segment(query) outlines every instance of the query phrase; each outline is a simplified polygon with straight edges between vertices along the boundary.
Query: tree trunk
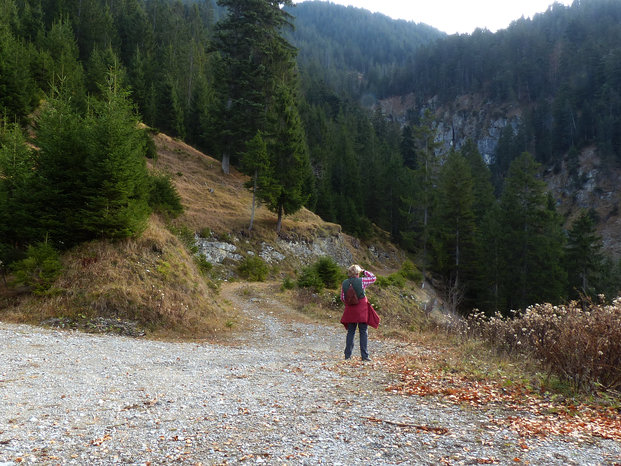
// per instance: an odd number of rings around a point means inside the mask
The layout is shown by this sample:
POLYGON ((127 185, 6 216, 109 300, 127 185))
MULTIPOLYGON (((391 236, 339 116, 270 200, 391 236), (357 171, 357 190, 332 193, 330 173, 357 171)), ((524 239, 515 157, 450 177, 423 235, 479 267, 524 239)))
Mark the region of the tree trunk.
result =
POLYGON ((258 170, 255 170, 253 184, 253 191, 252 206, 250 223, 249 227, 249 231, 252 231, 253 227, 255 212, 257 184, 258 172, 258 170))
POLYGON ((230 173, 230 156, 228 153, 224 153, 222 159, 222 172, 227 175, 231 174, 230 173))
POLYGON ((283 207, 281 206, 279 206, 278 211, 278 217, 276 229, 276 233, 279 234, 280 234, 282 226, 283 211, 283 207))

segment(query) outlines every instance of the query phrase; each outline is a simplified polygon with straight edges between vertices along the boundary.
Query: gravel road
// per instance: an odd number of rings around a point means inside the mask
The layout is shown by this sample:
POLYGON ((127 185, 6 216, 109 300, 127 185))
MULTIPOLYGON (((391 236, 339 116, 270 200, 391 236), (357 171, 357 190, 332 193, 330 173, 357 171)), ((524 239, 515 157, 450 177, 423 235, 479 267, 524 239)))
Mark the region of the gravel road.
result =
POLYGON ((392 377, 382 370, 382 361, 403 350, 398 343, 377 340, 371 329, 369 347, 373 362, 364 364, 357 359, 343 361, 344 329, 282 317, 292 312, 259 289, 256 293, 242 293, 240 284, 228 284, 221 292, 239 311, 253 315, 252 325, 228 344, 172 343, 106 335, 96 335, 0 323, 0 466, 29 463, 96 465, 119 464, 328 464, 332 465, 447 464, 615 465, 621 463, 621 443, 597 438, 579 442, 556 437, 526 439, 490 423, 490 416, 500 413, 449 404, 438 398, 405 397, 384 390, 392 377))

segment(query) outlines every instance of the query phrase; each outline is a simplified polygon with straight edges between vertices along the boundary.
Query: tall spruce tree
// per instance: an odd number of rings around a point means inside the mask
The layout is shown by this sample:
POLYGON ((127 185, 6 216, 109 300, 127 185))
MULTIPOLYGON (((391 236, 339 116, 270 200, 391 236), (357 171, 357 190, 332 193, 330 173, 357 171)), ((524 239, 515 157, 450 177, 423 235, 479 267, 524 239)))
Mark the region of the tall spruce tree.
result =
POLYGON ((81 229, 88 237, 121 238, 136 236, 144 230, 150 210, 148 204, 148 175, 146 165, 146 142, 129 98, 129 93, 119 85, 119 69, 112 69, 109 74, 107 85, 102 90, 102 98, 91 102, 92 111, 87 115, 85 123, 88 133, 89 152, 85 162, 85 203, 81 208, 81 229))
POLYGON ((417 191, 418 204, 420 211, 420 227, 419 241, 422 245, 422 253, 423 275, 425 277, 427 266, 429 261, 428 254, 430 235, 430 221, 435 201, 435 190, 440 162, 436 151, 438 144, 435 139, 436 135, 434 125, 433 116, 428 109, 424 115, 419 125, 414 130, 417 152, 416 150, 417 166, 416 172, 418 180, 417 191))
POLYGON ((244 152, 246 143, 260 130, 267 134, 268 116, 273 107, 276 90, 283 80, 290 86, 296 51, 281 35, 283 28, 291 24, 292 16, 281 7, 292 4, 292 0, 218 0, 218 5, 227 9, 227 16, 217 23, 213 43, 221 58, 216 63, 217 68, 216 89, 219 101, 216 111, 218 117, 215 121, 217 125, 211 130, 214 143, 213 151, 221 154, 223 171, 228 174, 230 162, 236 164, 240 155, 244 152))
POLYGON ((565 249, 565 263, 568 279, 568 296, 573 299, 581 297, 593 297, 597 294, 598 276, 602 268, 604 261, 601 238, 597 233, 593 216, 591 212, 583 212, 573 223, 568 233, 567 242, 565 249))
POLYGON ((54 244, 58 246, 75 244, 86 239, 81 234, 81 210, 86 202, 86 170, 85 161, 89 152, 89 143, 83 116, 73 105, 72 90, 70 85, 68 88, 61 88, 48 98, 36 120, 36 136, 38 151, 35 176, 32 189, 32 200, 35 204, 38 215, 36 226, 38 232, 36 240, 40 241, 47 237, 54 244))
POLYGON ((269 183, 270 188, 259 191, 259 195, 266 203, 270 210, 276 213, 278 217, 276 229, 277 233, 281 231, 283 215, 287 215, 297 212, 304 204, 308 198, 308 181, 311 176, 309 160, 304 131, 301 122, 296 103, 295 94, 290 86, 284 84, 279 86, 276 97, 274 111, 271 115, 271 121, 269 127, 272 131, 268 140, 268 153, 271 160, 272 169, 271 174, 273 178, 269 183))
POLYGON ((34 237, 32 227, 38 214, 31 205, 31 195, 32 181, 35 168, 35 161, 32 150, 26 143, 26 136, 18 125, 1 125, 0 130, 0 243, 9 244, 13 247, 23 245, 34 237))
POLYGON ((500 202, 501 211, 502 265, 502 290, 506 304, 511 309, 520 309, 537 302, 550 301, 555 302, 561 298, 565 284, 565 274, 561 265, 563 240, 559 217, 550 198, 546 195, 545 184, 538 176, 540 166, 529 153, 525 152, 511 163, 500 202))
POLYGON ((453 311, 457 310, 466 293, 466 289, 471 287, 474 273, 475 243, 475 217, 473 209, 474 199, 472 175, 468 163, 458 151, 451 151, 439 174, 438 189, 438 205, 433 225, 432 242, 434 246, 434 263, 436 271, 443 276, 447 300, 453 311))

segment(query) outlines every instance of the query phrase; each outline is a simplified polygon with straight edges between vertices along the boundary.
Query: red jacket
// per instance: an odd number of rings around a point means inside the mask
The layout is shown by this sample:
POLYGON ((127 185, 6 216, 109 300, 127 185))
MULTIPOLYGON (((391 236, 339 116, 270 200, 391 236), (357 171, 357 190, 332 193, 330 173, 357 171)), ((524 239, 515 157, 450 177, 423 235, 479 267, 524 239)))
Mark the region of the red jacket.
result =
POLYGON ((345 304, 345 309, 341 321, 346 328, 349 323, 368 323, 368 301, 366 297, 361 298, 357 304, 353 305, 349 305, 345 304))

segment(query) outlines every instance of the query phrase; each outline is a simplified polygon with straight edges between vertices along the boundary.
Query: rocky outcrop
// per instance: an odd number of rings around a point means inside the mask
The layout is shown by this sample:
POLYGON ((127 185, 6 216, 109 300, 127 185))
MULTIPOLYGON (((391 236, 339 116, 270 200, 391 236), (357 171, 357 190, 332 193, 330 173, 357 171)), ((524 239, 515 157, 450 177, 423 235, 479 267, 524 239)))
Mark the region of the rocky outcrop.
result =
POLYGON ((362 246, 359 241, 344 234, 340 233, 335 235, 319 236, 309 239, 278 238, 269 243, 264 241, 257 245, 246 240, 235 237, 231 238, 230 242, 218 240, 214 238, 205 238, 195 235, 195 243, 198 249, 198 254, 204 255, 206 260, 213 264, 221 264, 227 261, 239 262, 246 256, 253 256, 257 255, 270 264, 277 264, 285 261, 303 266, 314 263, 321 257, 330 257, 339 265, 345 267, 357 261, 366 260, 372 263, 389 267, 402 262, 405 258, 402 253, 394 247, 390 247, 379 243, 362 246))

